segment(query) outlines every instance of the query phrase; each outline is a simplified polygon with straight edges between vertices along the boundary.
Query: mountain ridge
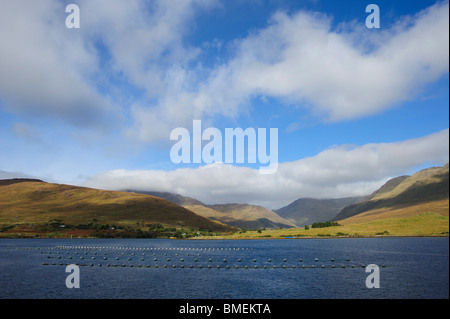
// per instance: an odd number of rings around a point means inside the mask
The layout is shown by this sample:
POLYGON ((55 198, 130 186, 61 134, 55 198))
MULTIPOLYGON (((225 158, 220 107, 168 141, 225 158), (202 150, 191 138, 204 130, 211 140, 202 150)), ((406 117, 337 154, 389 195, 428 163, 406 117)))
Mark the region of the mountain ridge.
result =
POLYGON ((148 194, 166 199, 183 207, 190 210, 199 215, 234 227, 249 229, 276 228, 291 228, 297 226, 286 220, 271 210, 259 205, 255 205, 244 203, 238 203, 216 204, 209 205, 191 197, 187 197, 182 195, 168 192, 129 190, 125 191, 148 194))
POLYGON ((397 177, 386 182, 379 190, 375 191, 368 200, 345 207, 333 219, 333 221, 342 220, 366 212, 374 210, 391 209, 398 209, 448 199, 449 197, 449 164, 442 167, 431 167, 415 173, 405 178, 401 178, 397 177))
POLYGON ((0 224, 5 226, 18 225, 28 225, 32 228, 42 229, 57 221, 61 224, 66 225, 88 227, 85 225, 119 225, 132 230, 151 227, 148 225, 160 225, 167 228, 183 228, 223 232, 234 231, 232 227, 199 215, 183 207, 161 198, 149 195, 96 189, 62 184, 47 183, 40 180, 1 180, 0 185, 0 224))
POLYGON ((277 214, 293 223, 298 227, 303 227, 306 225, 311 225, 312 223, 329 221, 333 218, 345 207, 367 198, 369 196, 360 196, 356 197, 348 197, 332 199, 302 198, 300 198, 285 206, 279 209, 275 210, 277 214))

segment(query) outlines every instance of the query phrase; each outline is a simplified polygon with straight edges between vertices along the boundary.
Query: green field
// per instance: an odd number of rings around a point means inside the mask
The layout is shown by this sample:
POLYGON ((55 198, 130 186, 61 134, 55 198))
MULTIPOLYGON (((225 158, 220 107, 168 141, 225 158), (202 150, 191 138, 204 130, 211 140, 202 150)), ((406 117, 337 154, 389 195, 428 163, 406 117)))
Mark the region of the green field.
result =
POLYGON ((362 223, 320 228, 298 228, 269 230, 245 231, 237 232, 231 235, 224 236, 204 237, 210 239, 279 239, 288 237, 303 238, 320 238, 361 237, 398 236, 448 236, 449 232, 449 217, 438 213, 423 213, 418 215, 404 218, 389 218, 362 223))

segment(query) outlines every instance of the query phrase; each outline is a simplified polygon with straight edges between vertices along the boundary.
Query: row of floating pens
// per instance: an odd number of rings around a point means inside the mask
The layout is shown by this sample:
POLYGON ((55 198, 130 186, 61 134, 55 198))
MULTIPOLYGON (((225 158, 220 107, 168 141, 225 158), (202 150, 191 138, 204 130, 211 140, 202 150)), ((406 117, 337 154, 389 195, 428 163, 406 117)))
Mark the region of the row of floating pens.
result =
MULTIPOLYGON (((132 251, 188 251, 192 250, 195 251, 245 251, 252 250, 252 248, 232 247, 225 248, 223 247, 202 247, 198 248, 194 247, 132 247, 110 246, 56 246, 54 247, 35 247, 34 249, 39 250, 54 250, 58 249, 69 250, 109 250, 132 251)), ((34 250, 30 247, 23 247, 15 249, 28 250, 34 250)))
POLYGON ((55 246, 57 247, 45 248, 48 249, 67 249, 71 250, 75 249, 80 250, 121 250, 130 251, 134 250, 145 251, 151 251, 155 250, 156 251, 160 250, 177 251, 197 250, 202 251, 231 251, 229 250, 239 251, 252 250, 252 248, 236 247, 203 247, 198 248, 194 247, 137 247, 103 246, 55 246))
MULTIPOLYGON (((52 258, 61 259, 63 258, 59 255, 56 257, 47 256, 47 258, 52 258)), ((125 257, 128 261, 134 260, 138 260, 135 258, 129 257, 125 257)), ((345 259, 340 260, 336 260, 332 257, 329 261, 333 262, 336 261, 344 261, 344 260, 345 259)), ((213 258, 209 258, 207 262, 213 262, 213 258)), ((319 258, 315 258, 313 262, 319 262, 319 258)), ((120 257, 112 257, 116 260, 121 260, 120 257)), ((180 262, 185 262, 184 258, 180 258, 180 262)), ((194 258, 194 262, 199 262, 198 258, 194 258)), ((242 262, 242 258, 238 258, 237 262, 242 262)), ((267 262, 272 262, 272 258, 268 258, 270 259, 267 259, 267 262)), ((67 259, 72 259, 73 257, 68 255, 67 259)), ((301 257, 299 260, 300 264, 301 262, 302 264, 303 260, 301 257)), ((286 262, 288 261, 285 257, 282 262, 286 262)), ((108 260, 108 258, 103 256, 103 260, 108 260)), ((153 261, 158 261, 158 258, 153 258, 153 261)), ((167 262, 172 260, 170 258, 166 258, 167 262)), ((225 263, 227 262, 227 259, 225 259, 221 260, 225 263)), ((252 262, 257 262, 257 260, 252 258, 252 262)), ((84 256, 80 256, 79 259, 84 259, 84 256)), ((145 261, 145 258, 140 258, 141 261, 145 261)), ((94 260, 98 257, 93 257, 90 259, 94 260)), ((350 261, 349 257, 345 261, 350 261)), ((327 259, 326 259, 327 262, 329 260, 327 259)), ((325 261, 326 260, 321 260, 321 261, 325 261)))
MULTIPOLYGON (((322 265, 319 267, 313 264, 309 266, 305 265, 299 267, 295 265, 288 266, 284 265, 280 266, 275 265, 271 266, 266 265, 262 266, 255 265, 251 267, 247 265, 241 266, 236 265, 232 266, 228 265, 224 266, 217 265, 214 267, 210 265, 205 266, 201 265, 196 266, 192 265, 142 265, 133 265, 119 264, 121 265, 113 264, 106 264, 105 267, 127 267, 134 268, 132 267, 141 268, 185 268, 210 269, 214 268, 218 269, 296 269, 315 268, 319 268, 323 269, 328 268, 358 268, 356 267, 366 268, 366 265, 362 265, 358 266, 354 265, 347 266, 343 265, 338 266, 334 265, 334 264, 330 266, 322 265)), ((92 264, 78 264, 78 266, 88 267, 92 267, 97 266, 102 267, 102 264, 92 264)), ((69 264, 46 263, 42 263, 42 265, 55 265, 66 266, 69 264)), ((382 265, 382 267, 386 267, 386 265, 382 265)))

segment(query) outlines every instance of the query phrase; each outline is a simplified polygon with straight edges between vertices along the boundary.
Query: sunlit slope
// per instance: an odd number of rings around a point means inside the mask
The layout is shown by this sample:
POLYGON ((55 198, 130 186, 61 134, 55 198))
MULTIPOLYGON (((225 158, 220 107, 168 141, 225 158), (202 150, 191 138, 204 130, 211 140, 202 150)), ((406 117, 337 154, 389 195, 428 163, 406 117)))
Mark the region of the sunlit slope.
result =
POLYGON ((419 213, 430 212, 434 212, 448 214, 449 184, 449 166, 448 164, 443 167, 434 167, 422 170, 408 177, 402 177, 391 180, 373 194, 369 200, 345 207, 333 220, 343 220, 347 219, 353 221, 360 219, 369 220, 392 217, 396 215, 401 211, 403 217, 415 215, 419 213), (363 215, 357 218, 361 213, 363 215))
POLYGON ((274 212, 261 206, 246 204, 218 204, 214 205, 185 205, 184 207, 202 216, 236 227, 248 229, 260 229, 265 228, 269 229, 288 228, 297 227, 293 223, 281 217, 274 212))
POLYGON ((127 190, 127 191, 157 196, 163 198, 192 211, 199 215, 234 227, 250 229, 275 228, 288 228, 295 227, 295 224, 280 216, 273 211, 261 206, 243 203, 235 204, 237 203, 207 205, 196 199, 176 194, 165 192, 156 192, 133 190, 127 190))
POLYGON ((99 224, 125 224, 132 225, 138 223, 143 224, 161 224, 165 226, 182 227, 200 229, 206 229, 214 231, 229 231, 230 227, 198 215, 182 207, 163 199, 148 195, 113 191, 109 191, 66 185, 47 183, 40 181, 9 182, 4 180, 0 184, 0 224, 42 224, 54 220, 59 220, 63 223, 75 225, 92 223, 94 221, 99 224))

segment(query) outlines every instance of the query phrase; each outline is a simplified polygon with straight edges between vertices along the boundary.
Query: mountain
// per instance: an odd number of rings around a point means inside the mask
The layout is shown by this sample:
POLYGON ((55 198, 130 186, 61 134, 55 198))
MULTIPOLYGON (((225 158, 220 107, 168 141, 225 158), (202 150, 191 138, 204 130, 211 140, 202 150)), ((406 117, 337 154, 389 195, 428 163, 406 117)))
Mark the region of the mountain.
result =
POLYGON ((357 215, 364 214, 372 219, 384 217, 402 212, 403 215, 412 214, 422 211, 423 212, 432 211, 448 213, 449 185, 449 164, 442 167, 433 167, 422 170, 410 176, 403 176, 392 179, 375 192, 365 201, 348 206, 344 208, 332 220, 342 220, 350 218, 357 215))
POLYGON ((130 190, 122 190, 125 192, 132 192, 136 193, 149 195, 165 199, 173 203, 181 206, 190 205, 204 205, 203 203, 193 198, 184 196, 181 195, 168 192, 145 191, 130 190))
POLYGON ((127 190, 131 192, 147 194, 163 198, 181 206, 201 216, 235 227, 249 229, 260 229, 265 228, 269 229, 288 228, 295 227, 295 224, 279 216, 274 212, 261 206, 246 204, 223 204, 207 205, 193 198, 166 192, 149 192, 145 191, 127 190))
POLYGON ((15 178, 13 179, 4 179, 0 180, 0 186, 10 185, 12 184, 26 182, 44 182, 41 180, 37 179, 19 178, 15 178))
MULTIPOLYGON (((220 213, 215 216, 208 217, 211 219, 217 220, 229 225, 241 228, 250 229, 260 229, 265 228, 269 229, 288 228, 297 227, 292 223, 284 219, 271 210, 261 206, 246 204, 218 204, 214 205, 206 205, 206 207, 220 213)), ((189 207, 195 212, 201 211, 193 207, 189 207)))
POLYGON ((222 232, 233 231, 231 227, 215 221, 210 220, 169 201, 155 196, 125 192, 109 191, 66 185, 47 183, 39 180, 15 179, 13 180, 0 180, 0 228, 9 227, 13 225, 27 225, 35 229, 42 229, 56 221, 63 226, 70 225, 77 229, 93 227, 97 229, 100 225, 115 225, 130 229, 145 229, 151 225, 159 225, 167 228, 172 227, 222 232))
POLYGON ((367 195, 366 197, 352 197, 333 199, 300 198, 290 204, 274 211, 280 216, 293 223, 298 227, 303 227, 306 225, 310 225, 316 222, 324 222, 332 219, 345 207, 350 205, 367 199, 367 195))

